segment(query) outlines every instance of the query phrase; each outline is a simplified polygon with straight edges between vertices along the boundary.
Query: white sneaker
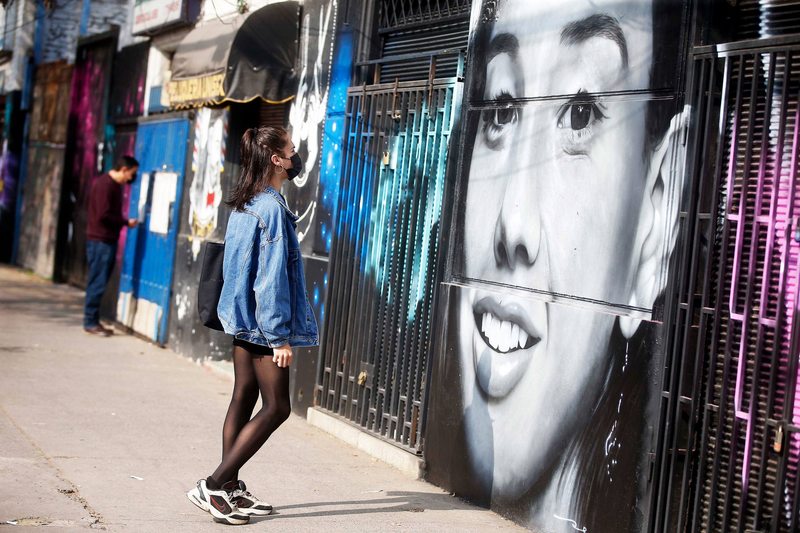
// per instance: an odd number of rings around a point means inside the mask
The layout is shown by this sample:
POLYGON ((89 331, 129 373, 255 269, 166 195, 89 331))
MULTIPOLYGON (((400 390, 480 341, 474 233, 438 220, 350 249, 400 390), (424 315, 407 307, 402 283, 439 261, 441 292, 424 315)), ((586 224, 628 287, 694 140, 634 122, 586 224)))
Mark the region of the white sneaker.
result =
POLYGON ((231 500, 235 502, 241 512, 253 516, 265 516, 273 513, 273 506, 265 502, 261 501, 248 491, 244 482, 240 480, 233 482, 226 483, 223 487, 231 493, 231 500))
POLYGON ((231 494, 224 490, 211 490, 207 487, 205 479, 201 479, 197 483, 196 487, 187 492, 187 496, 190 501, 205 511, 210 512, 215 522, 232 525, 242 525, 249 522, 250 516, 242 512, 231 498, 231 494))
POLYGON ((197 485, 190 490, 186 493, 189 500, 195 505, 202 510, 210 513, 210 509, 209 504, 205 501, 201 499, 201 495, 199 487, 199 480, 197 485))

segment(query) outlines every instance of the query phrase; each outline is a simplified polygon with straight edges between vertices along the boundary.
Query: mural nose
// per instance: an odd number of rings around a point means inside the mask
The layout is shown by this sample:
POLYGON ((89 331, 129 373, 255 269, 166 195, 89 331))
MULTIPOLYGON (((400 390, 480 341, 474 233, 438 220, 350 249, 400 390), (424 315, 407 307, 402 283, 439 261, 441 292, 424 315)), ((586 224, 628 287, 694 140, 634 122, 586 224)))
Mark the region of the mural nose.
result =
POLYGON ((510 185, 506 193, 505 199, 497 218, 493 239, 494 239, 493 247, 496 264, 499 268, 506 268, 510 270, 529 267, 534 264, 538 255, 540 238, 539 225, 539 215, 535 208, 523 213, 520 204, 520 200, 525 198, 525 192, 510 185))

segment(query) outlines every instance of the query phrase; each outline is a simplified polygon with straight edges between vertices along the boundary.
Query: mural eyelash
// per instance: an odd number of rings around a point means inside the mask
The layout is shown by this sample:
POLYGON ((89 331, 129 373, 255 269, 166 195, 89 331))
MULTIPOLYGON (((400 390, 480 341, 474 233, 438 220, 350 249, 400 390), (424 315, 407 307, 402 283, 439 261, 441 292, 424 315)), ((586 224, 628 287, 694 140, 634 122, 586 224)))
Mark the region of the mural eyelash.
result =
POLYGON ((486 142, 488 147, 492 149, 498 149, 507 126, 515 124, 519 119, 520 109, 513 105, 513 96, 508 92, 503 90, 491 98, 491 101, 500 104, 505 104, 501 107, 496 107, 491 109, 487 109, 482 112, 482 133, 486 142))

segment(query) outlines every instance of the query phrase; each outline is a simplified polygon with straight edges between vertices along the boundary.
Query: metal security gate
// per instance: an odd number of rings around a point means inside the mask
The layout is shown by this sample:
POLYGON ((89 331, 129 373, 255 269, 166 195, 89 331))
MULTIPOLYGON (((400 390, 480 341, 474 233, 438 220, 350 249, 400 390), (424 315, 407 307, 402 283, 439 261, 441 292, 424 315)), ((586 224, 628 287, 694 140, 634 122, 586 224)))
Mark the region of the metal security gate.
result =
POLYGON ((438 270, 438 241, 448 143, 461 85, 453 79, 424 82, 402 82, 352 88, 348 95, 342 181, 338 206, 329 278, 329 300, 322 351, 323 355, 314 403, 396 443, 421 451, 421 432, 427 361, 430 345, 434 289, 438 270))
POLYGON ((662 426, 654 473, 654 512, 650 518, 650 531, 800 531, 800 474, 800 404, 798 292, 800 269, 800 39, 796 35, 695 49, 690 97, 695 119, 689 139, 691 188, 685 205, 679 275, 666 296, 673 309, 668 310, 666 374, 662 396, 662 426))
POLYGON ((345 113, 340 184, 334 221, 322 347, 313 405, 338 415, 410 451, 422 453, 426 390, 435 290, 440 273, 439 256, 440 227, 450 135, 460 102, 470 7, 470 0, 383 0, 365 3, 355 80, 348 91, 345 113))

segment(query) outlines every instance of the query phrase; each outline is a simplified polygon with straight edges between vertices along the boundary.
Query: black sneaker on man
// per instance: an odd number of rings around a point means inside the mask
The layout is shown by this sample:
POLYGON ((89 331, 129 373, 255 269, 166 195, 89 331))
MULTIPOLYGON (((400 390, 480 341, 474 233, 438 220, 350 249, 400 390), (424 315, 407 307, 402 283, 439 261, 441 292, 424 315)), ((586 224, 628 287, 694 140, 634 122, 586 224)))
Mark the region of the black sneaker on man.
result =
POLYGON ((112 335, 112 331, 109 330, 98 324, 98 325, 83 328, 85 332, 90 334, 102 337, 108 337, 112 335))
POLYGON ((273 512, 273 506, 265 502, 261 501, 248 491, 244 481, 239 480, 229 482, 223 485, 223 489, 231 494, 231 499, 237 506, 242 513, 254 516, 267 516, 273 512))
POLYGON ((212 490, 207 487, 205 478, 197 482, 196 492, 194 488, 187 493, 187 497, 196 505, 202 509, 210 512, 215 522, 232 525, 242 525, 249 522, 250 516, 242 512, 231 498, 231 494, 225 490, 212 490))

